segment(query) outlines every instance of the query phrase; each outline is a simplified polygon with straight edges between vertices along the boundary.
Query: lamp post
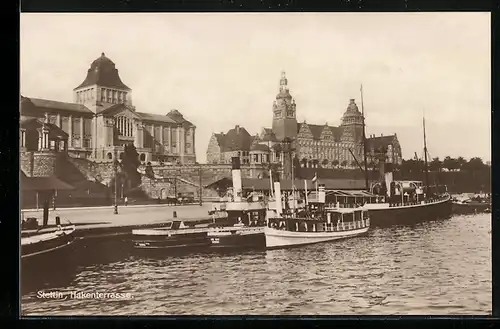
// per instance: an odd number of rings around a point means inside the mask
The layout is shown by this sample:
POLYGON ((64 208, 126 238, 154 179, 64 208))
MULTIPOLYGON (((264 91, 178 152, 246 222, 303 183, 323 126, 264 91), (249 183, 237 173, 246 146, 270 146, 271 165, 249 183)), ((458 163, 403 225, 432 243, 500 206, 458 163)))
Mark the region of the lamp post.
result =
POLYGON ((118 169, 117 171, 118 162, 116 158, 117 153, 115 149, 114 152, 114 160, 113 158, 114 166, 114 175, 115 179, 114 186, 114 214, 118 214, 118 206, 117 202, 118 186, 117 179, 118 179, 117 175, 118 169))

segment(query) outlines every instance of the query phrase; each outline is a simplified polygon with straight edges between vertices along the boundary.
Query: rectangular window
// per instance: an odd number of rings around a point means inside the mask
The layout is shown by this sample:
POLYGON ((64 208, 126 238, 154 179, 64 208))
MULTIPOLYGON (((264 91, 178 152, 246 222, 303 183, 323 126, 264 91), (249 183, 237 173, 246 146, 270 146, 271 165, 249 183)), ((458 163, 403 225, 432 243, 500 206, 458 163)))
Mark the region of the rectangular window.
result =
POLYGON ((75 118, 73 119, 72 128, 72 133, 79 136, 81 134, 80 123, 80 118, 75 118))
POLYGON ((68 117, 62 117, 61 120, 61 128, 64 132, 69 133, 69 122, 68 117))

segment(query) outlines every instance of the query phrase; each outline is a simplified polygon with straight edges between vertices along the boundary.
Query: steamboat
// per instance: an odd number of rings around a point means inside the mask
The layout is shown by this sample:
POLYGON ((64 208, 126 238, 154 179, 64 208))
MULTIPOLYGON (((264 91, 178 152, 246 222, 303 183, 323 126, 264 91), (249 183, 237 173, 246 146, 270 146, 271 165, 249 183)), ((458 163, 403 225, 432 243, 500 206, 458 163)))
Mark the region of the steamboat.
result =
POLYGON ((308 200, 306 192, 306 206, 302 210, 290 209, 285 205, 285 209, 282 209, 280 199, 280 182, 275 183, 276 203, 276 210, 270 210, 267 215, 267 224, 264 230, 266 247, 268 249, 274 249, 320 243, 359 236, 367 233, 370 227, 370 220, 368 215, 368 211, 361 207, 355 208, 340 208, 338 203, 336 207, 325 207, 325 195, 324 186, 320 186, 317 200, 308 200))
MULTIPOLYGON (((264 225, 265 227, 265 216, 269 200, 261 193, 257 193, 253 191, 249 193, 244 192, 242 186, 240 163, 239 157, 232 157, 232 181, 233 187, 229 197, 230 201, 221 204, 221 210, 227 213, 228 225, 214 225, 208 232, 208 236, 211 248, 218 249, 260 248, 265 247, 264 225)), ((272 174, 269 178, 272 179, 272 174)))

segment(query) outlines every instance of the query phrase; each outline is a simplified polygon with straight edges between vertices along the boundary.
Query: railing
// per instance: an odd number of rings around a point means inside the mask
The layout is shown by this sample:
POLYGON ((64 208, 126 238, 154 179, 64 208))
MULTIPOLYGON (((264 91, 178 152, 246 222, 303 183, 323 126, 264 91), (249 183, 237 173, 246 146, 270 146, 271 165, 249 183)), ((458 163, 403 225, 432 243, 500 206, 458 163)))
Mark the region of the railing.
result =
MULTIPOLYGON (((396 207, 409 206, 427 204, 437 203, 442 201, 446 199, 448 197, 446 194, 445 196, 437 197, 419 201, 396 202, 387 202, 388 204, 389 203, 389 207, 396 207)), ((362 204, 349 203, 339 203, 338 206, 340 208, 356 208, 360 206, 362 206, 362 204)), ((337 208, 337 204, 333 203, 330 203, 325 206, 328 208, 337 208)), ((376 204, 381 204, 386 203, 386 202, 381 202, 376 204)))
MULTIPOLYGON (((352 221, 346 222, 338 222, 335 224, 332 222, 323 224, 323 230, 318 232, 340 232, 359 229, 369 227, 370 223, 369 219, 358 220, 353 222, 352 221)), ((280 230, 287 230, 285 225, 279 224, 276 222, 268 224, 269 227, 280 230)), ((300 231, 298 225, 295 232, 313 232, 316 230, 310 230, 306 227, 306 231, 300 231)), ((300 223, 300 225, 304 223, 300 223)), ((317 226, 316 229, 317 232, 317 226)))

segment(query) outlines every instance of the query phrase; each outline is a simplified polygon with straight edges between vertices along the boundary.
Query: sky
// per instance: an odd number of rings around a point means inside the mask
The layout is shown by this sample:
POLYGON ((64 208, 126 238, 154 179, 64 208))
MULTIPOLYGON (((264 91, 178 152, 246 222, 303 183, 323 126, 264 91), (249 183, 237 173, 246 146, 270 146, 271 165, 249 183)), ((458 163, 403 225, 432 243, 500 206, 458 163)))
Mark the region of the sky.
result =
POLYGON ((164 114, 175 108, 196 125, 196 152, 198 162, 205 162, 209 137, 215 132, 225 132, 239 124, 253 135, 272 124, 272 105, 278 92, 281 70, 286 72, 291 95, 296 99, 298 122, 338 125, 352 97, 361 109, 360 88, 362 83, 367 136, 396 133, 401 144, 404 158, 423 155, 422 118, 425 112, 428 151, 431 157, 480 157, 485 161, 491 160, 491 88, 490 13, 294 13, 100 14, 20 14, 20 88, 22 96, 73 102, 73 89, 84 80, 91 63, 104 52, 116 65, 123 82, 132 89, 132 99, 137 111, 164 114))

